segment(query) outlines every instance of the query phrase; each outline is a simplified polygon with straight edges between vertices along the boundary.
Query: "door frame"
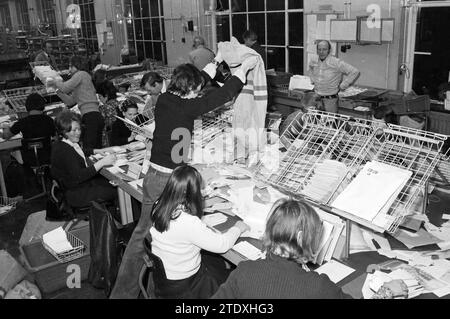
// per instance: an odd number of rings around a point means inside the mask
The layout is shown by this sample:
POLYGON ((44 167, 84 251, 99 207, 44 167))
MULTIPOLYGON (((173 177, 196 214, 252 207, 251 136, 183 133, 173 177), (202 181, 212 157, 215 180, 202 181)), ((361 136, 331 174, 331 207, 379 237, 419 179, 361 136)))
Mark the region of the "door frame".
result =
POLYGON ((415 54, 420 54, 415 52, 417 18, 421 8, 444 7, 450 7, 450 1, 429 1, 425 2, 409 0, 403 0, 403 11, 402 18, 404 22, 404 33, 403 50, 402 61, 400 61, 399 70, 399 88, 401 88, 403 92, 410 92, 412 88, 414 69, 414 62, 415 54))

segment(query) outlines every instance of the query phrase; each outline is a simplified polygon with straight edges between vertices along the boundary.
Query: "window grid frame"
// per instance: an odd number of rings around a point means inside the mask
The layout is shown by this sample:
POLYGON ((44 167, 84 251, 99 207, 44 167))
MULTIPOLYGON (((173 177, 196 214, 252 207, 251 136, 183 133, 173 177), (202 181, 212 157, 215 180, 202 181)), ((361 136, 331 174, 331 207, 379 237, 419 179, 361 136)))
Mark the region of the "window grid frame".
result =
POLYGON ((127 31, 127 40, 129 47, 131 42, 133 44, 134 50, 139 61, 138 47, 138 43, 143 49, 143 55, 142 60, 148 58, 155 59, 156 53, 155 46, 159 45, 161 49, 161 58, 163 64, 167 64, 166 43, 165 34, 163 33, 163 29, 164 17, 162 13, 163 0, 156 0, 158 4, 158 15, 152 15, 151 8, 152 7, 150 3, 152 0, 129 0, 125 3, 126 9, 131 10, 131 23, 127 23, 127 28, 132 26, 133 39, 128 38, 128 28, 127 31), (137 18, 134 11, 136 5, 136 1, 138 2, 140 8, 142 9, 142 1, 147 1, 149 10, 148 14, 149 15, 143 18, 141 12, 137 18), (153 25, 151 21, 158 20, 159 26, 159 31, 160 39, 156 41, 153 37, 153 25), (150 39, 146 40, 143 30, 143 20, 148 20, 150 24, 150 39), (142 32, 142 39, 136 39, 136 33, 135 22, 140 20, 142 32), (147 52, 146 44, 151 43, 151 52, 147 52))
MULTIPOLYGON (((264 35, 265 39, 264 44, 260 44, 265 50, 267 59, 267 48, 271 47, 278 48, 284 48, 285 62, 284 69, 285 67, 286 72, 290 72, 289 49, 299 49, 304 50, 303 27, 302 28, 302 40, 303 44, 302 46, 294 45, 289 45, 289 13, 302 13, 304 18, 304 3, 301 9, 289 9, 289 0, 285 0, 284 10, 281 9, 277 10, 267 10, 267 0, 264 0, 264 11, 248 11, 248 0, 246 0, 246 11, 239 11, 233 12, 232 10, 228 10, 224 12, 216 12, 216 15, 223 16, 228 16, 229 22, 229 31, 230 39, 233 34, 233 19, 232 21, 234 15, 246 15, 246 28, 248 28, 250 20, 248 16, 255 14, 264 14, 264 35), (267 25, 268 13, 284 13, 285 22, 284 20, 285 41, 284 45, 272 45, 267 43, 268 39, 268 30, 267 25)), ((228 2, 228 7, 231 8, 231 0, 227 0, 228 2)), ((303 61, 303 54, 301 58, 303 61)), ((266 66, 267 69, 270 66, 266 66)))

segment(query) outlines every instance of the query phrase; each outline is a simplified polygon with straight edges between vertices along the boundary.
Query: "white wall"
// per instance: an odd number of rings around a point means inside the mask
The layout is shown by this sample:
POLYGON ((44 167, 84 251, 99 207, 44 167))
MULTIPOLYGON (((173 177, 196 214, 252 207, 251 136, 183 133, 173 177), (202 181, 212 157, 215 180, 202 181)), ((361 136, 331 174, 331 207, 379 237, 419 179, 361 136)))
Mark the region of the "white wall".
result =
MULTIPOLYGON (((393 43, 389 44, 375 45, 359 45, 351 44, 351 49, 343 54, 338 47, 338 57, 358 68, 362 73, 356 84, 371 86, 380 88, 397 89, 399 60, 401 13, 400 0, 359 0, 351 2, 351 18, 369 14, 366 10, 367 6, 371 4, 376 4, 380 6, 382 18, 386 18, 391 17, 395 19, 394 28, 394 36, 393 43), (391 16, 389 16, 389 6, 390 2, 392 6, 391 11, 391 16)), ((332 4, 333 10, 344 11, 344 0, 305 0, 304 5, 305 13, 313 11, 318 11, 319 5, 332 4)), ((304 19, 305 23, 305 28, 304 39, 306 39, 306 19, 304 19)), ((307 69, 305 57, 305 69, 307 69)))
MULTIPOLYGON (((206 30, 207 26, 204 25, 204 8, 202 0, 164 0, 163 3, 164 10, 165 30, 167 54, 167 62, 169 66, 175 66, 179 64, 188 62, 188 54, 192 49, 192 42, 195 35, 199 34, 199 30, 206 30), (189 20, 193 21, 195 31, 185 31, 184 28, 189 20), (199 26, 198 15, 200 10, 200 28, 199 26), (185 42, 181 41, 184 37, 185 42)), ((205 31, 203 35, 206 41, 210 42, 205 31)))

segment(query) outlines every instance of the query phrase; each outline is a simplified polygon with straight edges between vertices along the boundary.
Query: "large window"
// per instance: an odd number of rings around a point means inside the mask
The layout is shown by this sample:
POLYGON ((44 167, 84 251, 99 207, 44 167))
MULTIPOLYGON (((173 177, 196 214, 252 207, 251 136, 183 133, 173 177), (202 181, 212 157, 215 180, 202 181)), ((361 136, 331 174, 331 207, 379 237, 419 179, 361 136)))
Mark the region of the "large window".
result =
POLYGON ((22 30, 29 30, 30 28, 30 23, 28 9, 27 0, 19 0, 17 1, 16 2, 16 8, 18 20, 19 29, 22 30))
POLYGON ((85 43, 88 55, 95 53, 93 52, 98 52, 98 43, 96 26, 96 22, 94 6, 94 0, 75 0, 75 3, 79 5, 81 14, 81 29, 78 29, 78 36, 80 41, 85 43))
POLYGON ((167 59, 165 38, 163 4, 163 0, 125 0, 125 15, 126 21, 128 42, 130 53, 137 55, 139 61, 149 58, 167 63, 167 59))
POLYGON ((444 101, 445 95, 445 91, 450 90, 450 75, 450 62, 449 58, 450 52, 450 44, 448 40, 450 35, 450 7, 439 7, 435 8, 420 8, 419 10, 416 31, 416 39, 414 57, 414 69, 412 87, 417 94, 428 94, 433 99, 444 101))
POLYGON ((251 29, 257 33, 260 45, 265 48, 267 61, 266 69, 272 68, 278 71, 291 72, 297 74, 303 74, 303 0, 218 0, 216 9, 217 13, 217 41, 230 41, 231 34, 243 44, 242 34, 247 29, 251 29))
POLYGON ((56 6, 53 0, 39 0, 38 3, 38 7, 40 11, 40 26, 42 30, 46 32, 51 31, 52 35, 55 36, 57 35, 57 31, 56 20, 55 12, 56 6))
POLYGON ((9 7, 7 3, 5 4, 0 5, 0 31, 3 31, 3 27, 5 30, 6 28, 11 29, 12 27, 11 19, 10 14, 9 7))

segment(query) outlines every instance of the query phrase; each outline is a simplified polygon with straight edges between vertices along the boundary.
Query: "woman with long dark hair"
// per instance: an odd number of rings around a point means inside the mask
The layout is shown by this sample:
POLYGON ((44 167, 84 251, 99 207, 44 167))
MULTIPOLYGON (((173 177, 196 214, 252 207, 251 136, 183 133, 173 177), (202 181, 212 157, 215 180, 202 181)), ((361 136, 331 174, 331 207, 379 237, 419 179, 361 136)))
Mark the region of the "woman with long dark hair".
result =
POLYGON ((195 168, 186 165, 177 167, 171 175, 156 205, 152 215, 153 225, 150 229, 152 240, 152 253, 159 257, 163 263, 167 279, 163 281, 163 284, 158 286, 159 281, 155 281, 155 293, 164 298, 209 298, 220 285, 219 278, 215 278, 213 270, 202 259, 201 250, 217 253, 224 253, 231 248, 242 233, 250 228, 240 220, 225 233, 215 232, 200 220, 203 215, 202 178, 200 174, 195 168))

